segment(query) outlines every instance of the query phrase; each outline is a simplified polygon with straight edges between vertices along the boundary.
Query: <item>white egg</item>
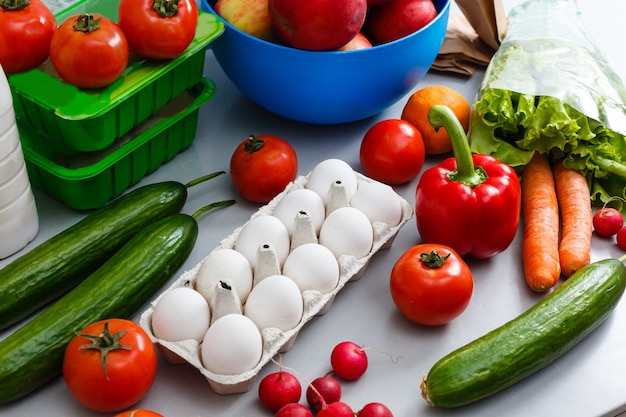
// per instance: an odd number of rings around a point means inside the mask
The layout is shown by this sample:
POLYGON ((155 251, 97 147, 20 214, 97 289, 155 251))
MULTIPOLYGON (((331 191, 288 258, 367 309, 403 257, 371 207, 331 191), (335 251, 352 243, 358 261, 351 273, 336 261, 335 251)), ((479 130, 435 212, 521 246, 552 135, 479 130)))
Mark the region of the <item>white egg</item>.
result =
POLYGON ((402 209, 400 200, 394 190, 389 185, 378 182, 365 183, 360 185, 356 192, 352 197, 350 202, 351 206, 361 210, 369 218, 370 222, 382 222, 392 227, 398 225, 402 216, 402 209))
POLYGON ((254 286, 244 307, 244 314, 248 317, 256 324, 259 329, 270 328, 277 328, 283 331, 291 330, 298 325, 303 315, 303 300, 299 287, 293 280, 286 276, 282 275, 272 275, 263 279, 254 286))
POLYGON ((259 363, 263 350, 263 341, 261 333, 255 324, 248 318, 241 314, 227 314, 214 322, 209 328, 204 337, 201 347, 201 358, 203 366, 212 373, 223 375, 237 375, 252 369, 259 363))
POLYGON ((320 244, 314 243, 305 243, 292 250, 285 262, 283 269, 283 274, 295 281, 301 291, 310 290, 316 290, 325 294, 330 292, 338 285, 340 272, 339 265, 335 256, 328 248, 320 244))
POLYGON ((190 339, 200 342, 203 338, 209 326, 210 320, 210 311, 208 303, 200 293, 188 287, 178 287, 165 292, 155 305, 151 321, 153 334, 160 339, 175 342, 190 339))
POLYGON ((328 159, 321 162, 313 168, 309 174, 305 187, 314 191, 319 194, 325 204, 327 201, 328 191, 332 182, 340 181, 345 188, 348 199, 357 191, 357 181, 356 174, 347 162, 339 159, 328 159))
POLYGON ((325 220, 320 230, 319 243, 330 249, 337 258, 343 255, 353 256, 358 259, 364 257, 369 254, 373 244, 373 228, 367 216, 361 211, 353 207, 341 207, 330 213, 325 220))
POLYGON ((249 262, 254 270, 256 263, 256 258, 258 249, 261 245, 268 244, 272 246, 276 253, 280 265, 281 267, 290 250, 290 239, 288 230, 282 222, 277 217, 269 215, 260 215, 249 220, 242 228, 236 240, 234 249, 243 254, 249 262))
POLYGON ((252 287, 253 279, 253 272, 250 263, 242 253, 233 249, 227 248, 223 248, 212 251, 203 261, 199 267, 195 283, 195 289, 204 296, 209 303, 217 285, 221 281, 229 281, 234 288, 241 302, 245 302, 252 287))
POLYGON ((290 235, 292 235, 293 231, 294 220, 299 212, 305 212, 309 215, 315 229, 317 235, 325 218, 325 207, 322 199, 315 191, 305 188, 293 190, 283 196, 274 209, 272 215, 280 219, 285 225, 290 235))

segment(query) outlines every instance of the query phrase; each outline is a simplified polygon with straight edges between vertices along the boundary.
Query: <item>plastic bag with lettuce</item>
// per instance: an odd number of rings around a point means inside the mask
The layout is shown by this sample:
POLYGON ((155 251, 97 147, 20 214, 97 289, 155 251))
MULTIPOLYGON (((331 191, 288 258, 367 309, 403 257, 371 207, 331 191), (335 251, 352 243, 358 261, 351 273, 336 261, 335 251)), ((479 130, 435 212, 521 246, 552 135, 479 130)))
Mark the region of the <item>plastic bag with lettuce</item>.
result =
POLYGON ((590 185, 590 195, 594 204, 599 205, 612 196, 626 197, 626 89, 619 77, 610 67, 584 30, 577 5, 574 0, 531 0, 516 7, 510 12, 507 34, 488 67, 474 106, 469 137, 472 152, 491 154, 514 167, 521 167, 527 163, 535 152, 548 153, 553 160, 563 159, 565 166, 579 170, 585 174, 590 185))

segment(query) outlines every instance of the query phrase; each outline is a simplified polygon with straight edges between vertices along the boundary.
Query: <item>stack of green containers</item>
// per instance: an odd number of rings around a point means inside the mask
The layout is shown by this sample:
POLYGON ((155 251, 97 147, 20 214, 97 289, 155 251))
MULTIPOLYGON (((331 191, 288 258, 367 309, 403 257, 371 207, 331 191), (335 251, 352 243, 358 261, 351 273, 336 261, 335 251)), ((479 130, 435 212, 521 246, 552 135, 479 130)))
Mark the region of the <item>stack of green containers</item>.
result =
MULTIPOLYGON (((201 11, 195 38, 187 49, 175 59, 164 61, 145 60, 132 56, 126 71, 115 83, 96 91, 79 89, 60 80, 49 62, 33 70, 9 76, 22 146, 31 184, 74 209, 81 210, 99 208, 188 147, 195 140, 199 108, 213 97, 215 90, 212 82, 203 77, 206 47, 224 31, 223 24, 215 15, 201 11)), ((116 22, 118 1, 83 0, 56 14, 59 23, 76 14, 86 12, 102 14, 116 22)))

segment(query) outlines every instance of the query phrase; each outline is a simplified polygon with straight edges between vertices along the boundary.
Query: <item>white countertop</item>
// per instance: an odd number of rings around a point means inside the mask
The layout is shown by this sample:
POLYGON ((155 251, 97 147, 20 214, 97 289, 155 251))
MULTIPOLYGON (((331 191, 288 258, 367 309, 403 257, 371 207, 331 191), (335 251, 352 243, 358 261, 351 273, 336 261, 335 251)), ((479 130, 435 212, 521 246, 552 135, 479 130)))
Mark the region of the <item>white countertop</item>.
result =
MULTIPOLYGON (((505 416, 510 417, 613 416, 626 411, 626 364, 622 353, 626 350, 626 302, 622 300, 607 321, 577 346, 547 368, 495 396, 463 408, 446 410, 429 407, 419 395, 420 379, 441 356, 516 316, 534 304, 541 296, 529 290, 523 277, 520 259, 520 233, 508 250, 487 261, 469 261, 476 281, 474 296, 467 310, 449 325, 432 329, 412 325, 397 312, 388 292, 389 273, 393 264, 407 248, 419 242, 414 220, 410 220, 400 232, 391 248, 375 255, 361 280, 348 284, 337 297, 328 313, 316 318, 303 329, 291 350, 283 356, 283 363, 311 379, 320 376, 329 369, 328 359, 333 345, 345 339, 371 347, 369 370, 359 381, 343 384, 343 399, 357 409, 371 400, 386 403, 397 416, 505 416)), ((191 148, 141 181, 138 185, 167 180, 187 181, 209 172, 228 169, 228 161, 235 146, 250 134, 273 133, 291 141, 300 159, 300 174, 306 174, 320 161, 332 157, 344 159, 359 171, 358 148, 364 132, 378 120, 400 117, 405 98, 375 118, 340 126, 309 126, 282 119, 259 108, 241 95, 225 76, 209 51, 204 73, 217 84, 216 97, 202 108, 196 139, 191 148)), ((189 366, 167 364, 161 359, 155 386, 137 406, 152 409, 168 417, 271 416, 260 405, 256 397, 257 381, 249 393, 224 396, 215 394, 201 375, 189 366)), ((238 199, 236 206, 209 213, 199 219, 200 235, 195 248, 182 270, 191 269, 221 240, 246 221, 258 207, 239 199, 227 175, 191 190, 184 212, 189 213, 210 202, 231 198, 238 199)), ((580 0, 579 5, 588 30, 615 70, 626 80, 626 59, 620 42, 626 3, 616 0, 580 0)), ((0 407, 0 415, 13 416, 89 417, 104 415, 90 412, 73 401, 60 378, 23 399, 0 407)), ((39 234, 27 250, 75 222, 84 214, 75 212, 36 190, 41 225, 39 234)), ((432 84, 445 84, 462 92, 472 102, 483 74, 480 70, 471 78, 429 73, 415 89, 432 84)), ((609 240, 593 237, 592 260, 621 255, 621 251, 609 240)), ((417 180, 395 189, 413 205, 417 180)), ((269 364, 258 377, 276 369, 269 364)), ((519 0, 504 1, 507 10, 519 0)), ((427 165, 437 163, 438 159, 428 159, 427 165)))

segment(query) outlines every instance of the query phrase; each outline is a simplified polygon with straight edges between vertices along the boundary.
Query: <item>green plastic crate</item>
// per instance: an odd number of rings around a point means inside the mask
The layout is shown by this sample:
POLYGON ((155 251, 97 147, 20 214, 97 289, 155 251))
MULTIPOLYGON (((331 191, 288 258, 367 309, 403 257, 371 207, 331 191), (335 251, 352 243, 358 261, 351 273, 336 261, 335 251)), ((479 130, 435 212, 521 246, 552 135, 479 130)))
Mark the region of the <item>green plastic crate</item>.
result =
MULTIPOLYGON (((23 73, 13 74, 8 77, 13 95, 18 124, 27 124, 39 131, 44 132, 57 151, 67 153, 102 150, 155 113, 161 107, 177 96, 202 81, 206 51, 209 44, 223 33, 224 25, 215 15, 200 11, 195 38, 186 50, 175 59, 162 61, 141 59, 132 53, 128 67, 122 76, 112 84, 101 89, 80 89, 64 82, 57 76, 49 60, 37 68, 23 73)), ((117 8, 120 0, 83 0, 56 14, 57 22, 61 23, 68 17, 84 12, 98 13, 117 21, 117 8)))
POLYGON ((104 150, 89 152, 80 152, 69 155, 57 152, 41 133, 28 126, 19 126, 23 150, 30 181, 33 186, 44 191, 74 209, 83 210, 99 208, 169 160, 190 146, 196 136, 199 108, 215 95, 215 86, 210 80, 203 79, 199 84, 180 95, 163 107, 154 115, 117 140, 104 150))

